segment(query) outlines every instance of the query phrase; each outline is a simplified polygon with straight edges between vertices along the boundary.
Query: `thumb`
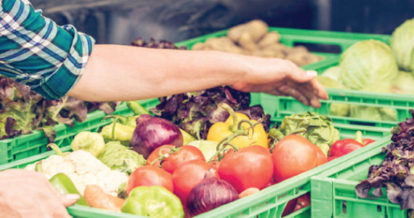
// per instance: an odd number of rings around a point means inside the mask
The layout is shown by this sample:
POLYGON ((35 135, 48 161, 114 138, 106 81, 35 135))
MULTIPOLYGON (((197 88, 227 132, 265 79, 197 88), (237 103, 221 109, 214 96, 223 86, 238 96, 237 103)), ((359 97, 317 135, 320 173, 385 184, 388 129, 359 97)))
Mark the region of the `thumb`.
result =
POLYGON ((65 207, 71 206, 72 205, 76 203, 80 197, 78 194, 64 194, 66 195, 61 195, 61 197, 60 197, 62 202, 65 207))
POLYGON ((309 82, 310 81, 317 77, 317 72, 315 71, 304 71, 300 69, 300 70, 293 72, 290 74, 289 75, 290 78, 296 82, 301 83, 309 82))

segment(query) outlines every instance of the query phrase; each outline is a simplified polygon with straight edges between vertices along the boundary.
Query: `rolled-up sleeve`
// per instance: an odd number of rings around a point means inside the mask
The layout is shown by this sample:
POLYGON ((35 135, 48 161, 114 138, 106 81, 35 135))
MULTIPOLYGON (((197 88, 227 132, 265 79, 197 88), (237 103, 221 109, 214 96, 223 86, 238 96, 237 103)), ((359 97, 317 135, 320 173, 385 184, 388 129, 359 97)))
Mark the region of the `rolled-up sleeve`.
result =
POLYGON ((72 25, 59 26, 51 20, 42 16, 41 12, 33 9, 31 5, 24 1, 20 0, 0 0, 0 74, 13 79, 20 83, 30 86, 32 90, 37 92, 48 99, 58 99, 66 94, 78 79, 90 56, 94 42, 93 38, 85 34, 78 32, 72 25))

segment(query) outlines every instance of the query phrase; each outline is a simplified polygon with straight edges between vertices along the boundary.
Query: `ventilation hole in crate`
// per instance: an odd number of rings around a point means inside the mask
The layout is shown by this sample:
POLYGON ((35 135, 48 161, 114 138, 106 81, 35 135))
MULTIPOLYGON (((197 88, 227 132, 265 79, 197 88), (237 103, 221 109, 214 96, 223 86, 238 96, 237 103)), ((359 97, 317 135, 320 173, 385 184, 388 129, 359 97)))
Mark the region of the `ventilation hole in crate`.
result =
POLYGON ((296 42, 298 43, 294 43, 294 46, 302 46, 306 47, 309 51, 313 52, 317 52, 330 53, 337 54, 341 53, 341 47, 337 45, 318 44, 312 43, 302 43, 296 42))
POLYGON ((378 205, 377 207, 377 211, 380 212, 382 212, 382 207, 378 205))
POLYGON ((346 205, 346 201, 343 201, 342 204, 342 210, 343 214, 346 214, 347 210, 346 205))
POLYGON ((375 126, 375 123, 365 122, 351 121, 350 124, 352 125, 356 125, 371 126, 375 126))

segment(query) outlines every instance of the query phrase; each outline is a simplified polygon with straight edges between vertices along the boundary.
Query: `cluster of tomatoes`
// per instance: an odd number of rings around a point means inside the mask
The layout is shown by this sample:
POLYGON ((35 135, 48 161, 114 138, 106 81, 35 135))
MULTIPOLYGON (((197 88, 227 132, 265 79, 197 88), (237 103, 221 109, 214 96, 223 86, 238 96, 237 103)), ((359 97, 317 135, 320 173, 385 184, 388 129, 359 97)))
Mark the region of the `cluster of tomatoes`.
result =
POLYGON ((222 159, 216 158, 208 163, 201 151, 196 147, 188 145, 180 147, 175 147, 171 145, 166 145, 159 147, 150 154, 147 160, 147 165, 139 168, 131 174, 127 189, 128 194, 134 188, 138 186, 152 186, 156 185, 164 187, 179 197, 183 205, 187 205, 187 200, 191 190, 205 178, 206 173, 211 172, 219 178, 228 182, 236 189, 240 196, 244 196, 243 191, 254 189, 260 190, 266 187, 294 176, 327 162, 327 159, 319 147, 309 142, 306 138, 296 135, 291 135, 284 138, 276 144, 272 153, 269 149, 262 146, 254 145, 241 148, 237 150, 231 149, 227 151, 222 159))

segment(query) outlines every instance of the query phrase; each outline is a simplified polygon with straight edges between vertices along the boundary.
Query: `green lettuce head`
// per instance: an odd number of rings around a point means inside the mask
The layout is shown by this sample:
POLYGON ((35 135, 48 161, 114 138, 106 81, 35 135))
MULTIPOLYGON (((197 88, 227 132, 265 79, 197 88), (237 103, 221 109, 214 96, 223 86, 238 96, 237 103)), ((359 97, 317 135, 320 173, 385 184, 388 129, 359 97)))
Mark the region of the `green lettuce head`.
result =
POLYGON ((331 78, 332 79, 337 81, 339 80, 339 76, 341 71, 339 66, 334 66, 329 68, 323 72, 322 76, 331 78))
POLYGON ((358 90, 363 90, 377 92, 388 92, 390 88, 391 82, 398 74, 398 67, 390 47, 382 42, 375 40, 365 40, 356 43, 346 50, 341 56, 339 80, 348 88, 358 90))
POLYGON ((393 82, 393 91, 394 93, 405 94, 414 95, 414 74, 410 72, 408 72, 400 71, 399 75, 398 76, 393 82))
POLYGON ((406 21, 395 30, 392 35, 390 43, 393 52, 396 58, 398 64, 401 69, 409 71, 414 71, 414 18, 406 21))

